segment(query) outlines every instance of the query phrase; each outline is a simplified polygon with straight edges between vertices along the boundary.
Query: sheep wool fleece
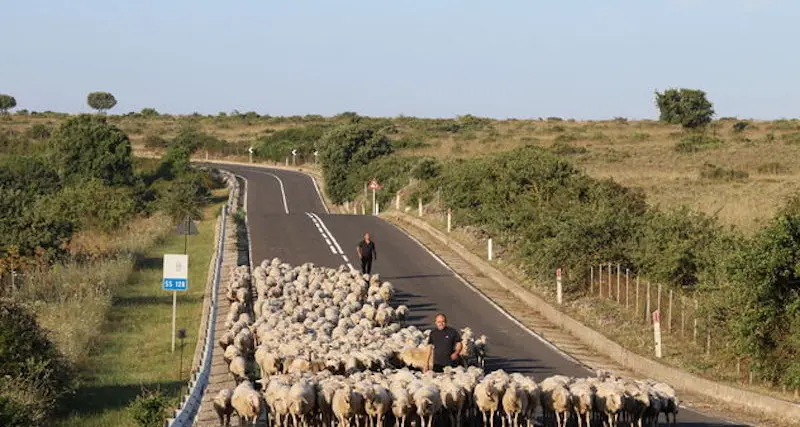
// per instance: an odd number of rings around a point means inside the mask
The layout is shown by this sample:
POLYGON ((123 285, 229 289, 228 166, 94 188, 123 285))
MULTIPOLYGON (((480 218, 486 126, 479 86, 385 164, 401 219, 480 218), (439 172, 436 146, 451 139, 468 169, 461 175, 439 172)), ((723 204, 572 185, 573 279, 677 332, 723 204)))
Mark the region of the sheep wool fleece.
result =
POLYGON ((457 329, 447 326, 440 330, 436 328, 431 331, 428 342, 434 346, 433 359, 433 364, 435 365, 448 366, 453 365, 450 356, 454 351, 456 343, 462 340, 457 329))

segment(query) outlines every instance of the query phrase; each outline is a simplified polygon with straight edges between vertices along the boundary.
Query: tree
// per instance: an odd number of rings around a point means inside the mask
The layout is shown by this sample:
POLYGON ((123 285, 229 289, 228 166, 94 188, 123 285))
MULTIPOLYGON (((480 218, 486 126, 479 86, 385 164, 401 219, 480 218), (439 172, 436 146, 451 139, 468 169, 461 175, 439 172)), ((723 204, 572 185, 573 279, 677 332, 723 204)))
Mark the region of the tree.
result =
POLYGON ((98 178, 108 185, 127 185, 133 182, 134 175, 131 143, 127 135, 117 127, 108 123, 105 117, 84 114, 65 121, 51 140, 49 154, 53 166, 61 178, 78 180, 91 177, 98 178))
POLYGON ((364 167, 372 160, 378 157, 391 154, 393 150, 391 142, 384 133, 359 123, 351 123, 338 126, 326 134, 321 141, 322 148, 320 154, 327 190, 334 203, 341 203, 351 197, 358 188, 348 185, 348 177, 354 169, 364 167))
POLYGON ((90 107, 99 111, 100 112, 113 108, 117 102, 115 98, 111 93, 105 92, 90 92, 87 98, 87 102, 90 107))
POLYGON ((7 113, 9 109, 15 108, 17 104, 15 98, 12 96, 4 94, 0 94, 0 110, 3 114, 7 113))
POLYGON ((705 92, 700 90, 686 89, 683 88, 679 89, 670 88, 662 93, 656 92, 656 104, 660 111, 660 120, 672 124, 679 124, 688 129, 694 129, 705 126, 710 123, 713 115, 715 114, 712 103, 707 100, 705 92))

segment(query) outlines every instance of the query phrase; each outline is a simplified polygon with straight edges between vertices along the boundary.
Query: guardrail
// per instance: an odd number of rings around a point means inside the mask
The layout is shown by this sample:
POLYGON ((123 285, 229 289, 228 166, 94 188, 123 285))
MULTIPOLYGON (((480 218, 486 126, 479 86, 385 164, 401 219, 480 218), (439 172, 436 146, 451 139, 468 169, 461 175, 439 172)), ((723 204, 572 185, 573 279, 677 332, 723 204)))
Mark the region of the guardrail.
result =
POLYGON ((197 370, 193 372, 192 376, 188 384, 189 388, 189 393, 183 396, 180 404, 173 417, 166 420, 165 427, 178 427, 191 426, 199 410, 208 383, 212 365, 212 358, 214 346, 214 334, 216 324, 218 293, 221 274, 226 232, 228 204, 222 207, 216 242, 216 250, 213 275, 211 286, 211 296, 209 314, 204 320, 206 324, 201 338, 203 351, 200 364, 197 370))

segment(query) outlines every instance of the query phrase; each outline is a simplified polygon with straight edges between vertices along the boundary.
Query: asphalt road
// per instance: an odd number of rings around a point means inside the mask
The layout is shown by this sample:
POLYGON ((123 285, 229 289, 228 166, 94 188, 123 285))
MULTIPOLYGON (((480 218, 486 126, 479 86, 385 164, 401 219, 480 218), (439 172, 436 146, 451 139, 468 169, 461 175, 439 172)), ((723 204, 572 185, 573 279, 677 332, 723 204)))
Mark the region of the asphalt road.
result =
MULTIPOLYGON (((389 280, 397 289, 396 304, 407 304, 410 309, 410 323, 423 328, 433 328, 433 316, 440 311, 447 314, 449 325, 458 328, 469 326, 478 334, 486 334, 489 339, 489 353, 486 370, 503 369, 510 372, 521 372, 532 375, 537 381, 554 374, 589 376, 595 374, 518 325, 492 306, 480 295, 472 291, 430 253, 393 225, 374 216, 350 215, 329 215, 311 178, 304 174, 285 170, 220 164, 219 167, 235 173, 247 180, 247 211, 251 234, 253 264, 276 257, 295 266, 307 262, 335 268, 348 263, 357 268, 356 243, 369 231, 375 241, 378 258, 373 264, 372 274, 379 273, 382 280, 389 280)), ((677 420, 680 426, 724 426, 739 425, 716 419, 682 408, 677 420)))

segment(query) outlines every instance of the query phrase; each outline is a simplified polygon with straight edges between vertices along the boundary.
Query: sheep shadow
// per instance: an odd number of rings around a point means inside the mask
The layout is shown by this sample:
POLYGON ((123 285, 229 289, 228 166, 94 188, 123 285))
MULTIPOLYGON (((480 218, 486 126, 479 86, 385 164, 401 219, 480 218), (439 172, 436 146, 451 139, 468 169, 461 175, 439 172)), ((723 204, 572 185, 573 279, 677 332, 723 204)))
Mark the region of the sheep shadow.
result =
POLYGON ((502 369, 507 372, 518 372, 531 375, 534 374, 545 374, 549 375, 550 368, 538 362, 539 360, 532 358, 508 358, 496 356, 487 356, 485 364, 485 371, 488 372, 502 369))

